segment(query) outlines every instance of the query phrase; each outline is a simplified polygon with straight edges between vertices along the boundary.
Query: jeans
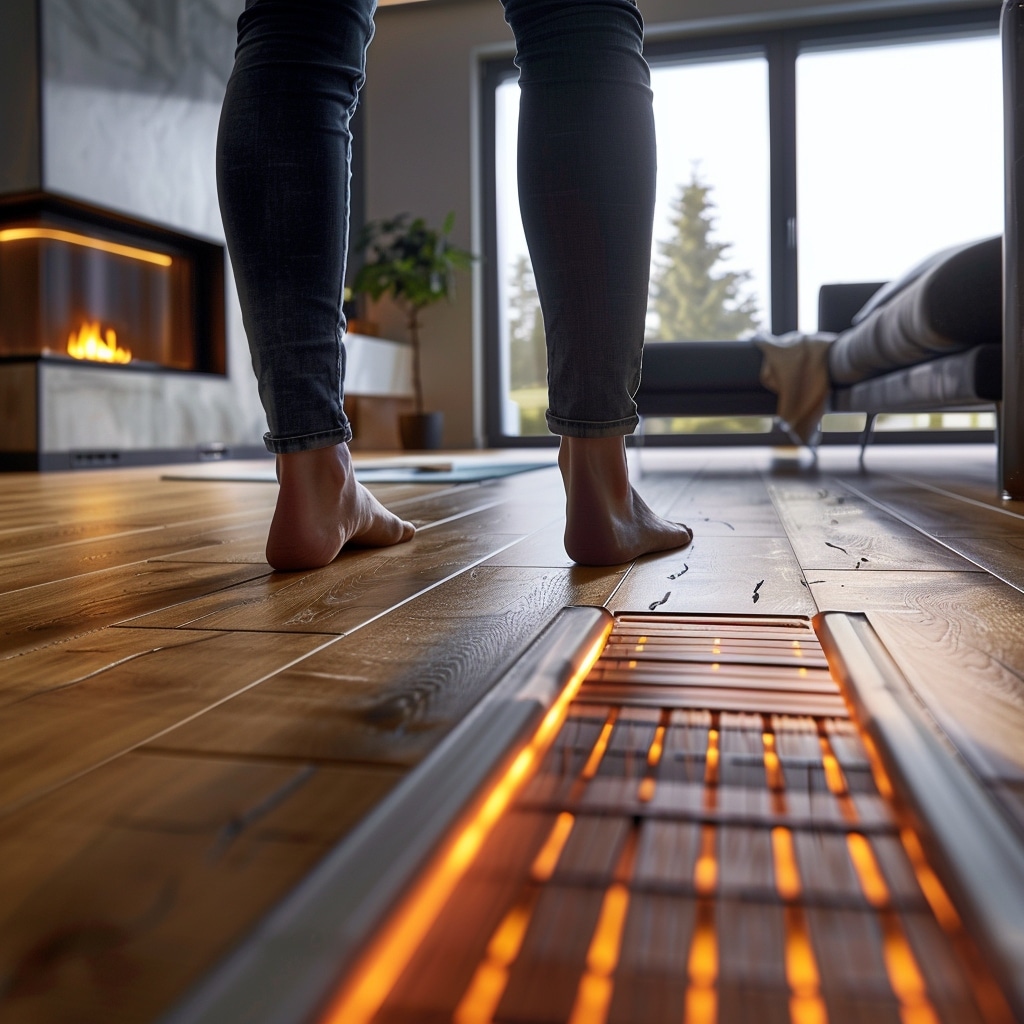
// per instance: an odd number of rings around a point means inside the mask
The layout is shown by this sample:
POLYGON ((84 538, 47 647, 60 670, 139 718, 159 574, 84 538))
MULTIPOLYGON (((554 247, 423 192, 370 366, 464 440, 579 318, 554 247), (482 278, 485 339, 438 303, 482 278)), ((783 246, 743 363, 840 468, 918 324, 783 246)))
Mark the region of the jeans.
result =
MULTIPOLYGON (((366 51, 372 37, 375 0, 249 0, 239 20, 235 65, 227 87, 218 137, 217 172, 221 209, 254 369, 270 430, 264 439, 270 452, 286 453, 322 447, 352 439, 342 402, 345 367, 343 289, 347 253, 351 148, 350 122, 365 75, 366 51)), ((521 90, 518 167, 521 210, 543 315, 548 354, 549 428, 557 434, 579 437, 622 436, 638 425, 633 395, 639 385, 648 288, 656 165, 650 73, 642 54, 642 20, 633 0, 503 0, 506 18, 515 34, 521 90)))

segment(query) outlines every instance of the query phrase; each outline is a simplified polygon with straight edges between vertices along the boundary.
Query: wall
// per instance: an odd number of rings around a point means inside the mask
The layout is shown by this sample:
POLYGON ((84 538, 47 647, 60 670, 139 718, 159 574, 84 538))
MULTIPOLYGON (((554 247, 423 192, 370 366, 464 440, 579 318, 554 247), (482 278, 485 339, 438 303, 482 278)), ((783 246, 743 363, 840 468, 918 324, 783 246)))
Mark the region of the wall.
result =
MULTIPOLYGON (((368 130, 366 146, 367 216, 374 219, 407 209, 439 222, 450 209, 456 212, 456 241, 480 249, 475 173, 476 141, 475 82, 478 57, 514 52, 498 0, 437 0, 381 9, 377 16, 377 33, 369 53, 368 82, 364 93, 368 130)), ((481 318, 478 288, 463 287, 452 306, 433 307, 425 313, 425 389, 428 406, 445 410, 447 444, 465 447, 482 441, 481 318)), ((935 0, 913 0, 823 4, 793 0, 703 0, 640 0, 649 39, 754 26, 844 18, 858 13, 935 10, 945 7, 993 7, 991 0, 973 5, 935 0)), ((398 337, 403 325, 394 313, 380 312, 386 332, 398 337)))
MULTIPOLYGON (((221 99, 231 67, 240 0, 41 0, 43 44, 43 180, 45 188, 223 242, 215 185, 215 144, 221 99)), ((109 422, 95 444, 129 448, 180 448, 219 442, 235 447, 260 444, 265 422, 252 375, 238 304, 229 280, 227 310, 227 378, 169 376, 144 403, 121 400, 127 380, 111 390, 109 422), (138 424, 139 409, 150 410, 143 425, 138 424)), ((93 374, 98 389, 108 386, 104 376, 93 374)), ((82 396, 89 402, 102 402, 101 394, 82 396)))
POLYGON ((35 0, 4 0, 3 30, 0 34, 0 141, 0 193, 39 189, 41 180, 39 116, 38 20, 35 0))

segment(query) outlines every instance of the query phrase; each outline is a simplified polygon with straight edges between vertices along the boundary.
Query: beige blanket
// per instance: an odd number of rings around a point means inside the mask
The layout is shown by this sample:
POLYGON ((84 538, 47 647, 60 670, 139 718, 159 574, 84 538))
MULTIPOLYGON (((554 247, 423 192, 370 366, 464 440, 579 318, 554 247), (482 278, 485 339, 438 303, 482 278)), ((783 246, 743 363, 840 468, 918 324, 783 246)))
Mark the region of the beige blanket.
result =
POLYGON ((759 379, 763 385, 778 395, 777 415, 803 443, 808 444, 814 438, 824 411, 830 388, 828 364, 828 350, 837 335, 829 333, 808 334, 799 332, 791 332, 780 336, 756 336, 752 339, 764 356, 759 379))

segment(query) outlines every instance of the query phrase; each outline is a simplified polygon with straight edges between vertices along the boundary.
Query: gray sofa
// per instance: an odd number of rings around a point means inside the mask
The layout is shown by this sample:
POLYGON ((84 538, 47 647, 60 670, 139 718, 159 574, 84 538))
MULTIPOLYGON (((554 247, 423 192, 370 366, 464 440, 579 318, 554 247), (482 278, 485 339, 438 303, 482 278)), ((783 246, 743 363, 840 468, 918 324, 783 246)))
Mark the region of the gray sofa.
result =
MULTIPOLYGON (((876 414, 992 407, 1002 396, 1002 243, 999 236, 934 254, 895 282, 824 285, 819 292, 819 331, 837 335, 828 352, 829 394, 825 410, 868 414, 862 446, 868 442, 876 414)), ((762 354, 753 341, 652 343, 645 348, 642 384, 636 398, 641 419, 653 416, 775 415, 778 397, 760 381, 762 354)))

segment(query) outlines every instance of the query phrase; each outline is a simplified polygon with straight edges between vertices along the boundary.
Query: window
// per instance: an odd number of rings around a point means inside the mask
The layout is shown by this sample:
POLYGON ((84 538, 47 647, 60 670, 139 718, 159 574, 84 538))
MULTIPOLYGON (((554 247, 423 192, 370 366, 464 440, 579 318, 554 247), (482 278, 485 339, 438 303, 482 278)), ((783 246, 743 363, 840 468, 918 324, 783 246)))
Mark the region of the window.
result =
POLYGON ((797 178, 800 330, 814 330, 818 287, 824 282, 892 279, 941 248, 1003 232, 1001 62, 998 38, 990 34, 983 37, 891 43, 843 50, 825 49, 801 53, 796 62, 797 178))
MULTIPOLYGON (((887 280, 942 248, 1002 231, 1002 145, 1001 74, 996 14, 986 11, 719 38, 648 44, 660 151, 647 341, 737 338, 765 329, 775 333, 816 328, 818 286, 828 281, 887 280), (733 286, 715 317, 696 321, 672 299, 672 266, 684 257, 670 245, 685 219, 703 230, 708 246, 725 246, 708 274, 729 278, 733 286)), ((543 329, 518 208, 515 161, 519 92, 512 62, 492 62, 484 67, 484 129, 488 423, 490 444, 547 440, 543 329)), ((769 420, 671 420, 648 423, 649 434, 768 432, 769 420)), ((880 418, 879 429, 991 427, 990 415, 957 413, 938 416, 880 418)), ((857 431, 862 416, 827 417, 826 430, 857 431)))

